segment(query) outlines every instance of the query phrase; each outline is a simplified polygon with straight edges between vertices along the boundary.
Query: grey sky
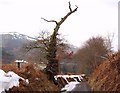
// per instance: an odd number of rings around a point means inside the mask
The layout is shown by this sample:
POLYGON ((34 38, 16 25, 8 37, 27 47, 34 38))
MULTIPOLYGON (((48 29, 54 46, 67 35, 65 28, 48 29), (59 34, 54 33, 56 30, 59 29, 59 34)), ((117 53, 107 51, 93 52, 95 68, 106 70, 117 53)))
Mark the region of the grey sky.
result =
POLYGON ((68 6, 68 1, 71 1, 72 8, 75 8, 75 4, 76 5, 79 7, 77 12, 76 12, 69 17, 62 25, 59 32, 66 36, 65 38, 71 43, 77 46, 81 46, 82 44, 83 43, 91 37, 94 36, 101 35, 106 36, 108 32, 109 33, 113 33, 114 32, 116 37, 115 38, 114 47, 118 46, 117 45, 118 22, 118 1, 120 0, 0 0, 0 32, 17 32, 28 35, 33 36, 35 36, 42 30, 52 31, 55 25, 54 23, 48 23, 42 20, 41 17, 43 17, 49 20, 49 19, 60 20, 61 16, 62 17, 69 11, 68 6))

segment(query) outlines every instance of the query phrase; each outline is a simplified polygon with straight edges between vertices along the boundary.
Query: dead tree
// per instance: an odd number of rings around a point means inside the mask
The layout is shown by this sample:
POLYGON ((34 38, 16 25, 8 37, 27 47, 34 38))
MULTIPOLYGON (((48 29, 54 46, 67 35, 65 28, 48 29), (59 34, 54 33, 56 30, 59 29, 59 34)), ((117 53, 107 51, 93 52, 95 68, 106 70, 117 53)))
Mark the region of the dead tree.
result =
POLYGON ((57 44, 56 40, 57 42, 56 38, 57 40, 58 31, 61 25, 68 17, 69 16, 76 11, 77 11, 78 7, 76 5, 76 8, 72 10, 70 2, 69 3, 69 9, 70 11, 62 18, 61 19, 61 20, 57 22, 58 21, 52 20, 48 20, 44 18, 41 18, 45 21, 50 22, 54 22, 56 25, 54 29, 53 33, 50 38, 50 41, 48 47, 47 56, 48 64, 45 70, 47 74, 49 79, 53 81, 54 81, 54 76, 58 74, 58 68, 59 70, 58 64, 58 60, 56 58, 56 53, 57 49, 56 42, 57 44))

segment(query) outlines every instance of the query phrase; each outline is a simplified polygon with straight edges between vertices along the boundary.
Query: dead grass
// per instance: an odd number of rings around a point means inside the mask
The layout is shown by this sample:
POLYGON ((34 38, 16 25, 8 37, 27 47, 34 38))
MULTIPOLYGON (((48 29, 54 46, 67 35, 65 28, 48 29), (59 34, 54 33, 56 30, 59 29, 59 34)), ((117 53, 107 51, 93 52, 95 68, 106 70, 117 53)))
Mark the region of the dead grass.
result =
POLYGON ((20 81, 20 87, 15 87, 9 90, 7 93, 13 93, 11 92, 18 93, 23 93, 25 91, 27 93, 34 92, 47 93, 45 92, 49 93, 53 93, 51 92, 55 91, 57 92, 58 91, 58 87, 56 86, 51 82, 47 79, 47 77, 42 71, 35 69, 33 65, 32 64, 28 64, 24 66, 25 67, 19 70, 15 65, 11 64, 6 64, 8 65, 4 65, 3 64, 2 69, 7 72, 8 71, 13 71, 22 77, 29 80, 29 84, 24 83, 26 82, 20 81))
POLYGON ((97 68, 92 74, 89 79, 88 81, 91 87, 91 89, 93 89, 95 91, 120 91, 120 79, 119 81, 120 77, 120 53, 116 53, 118 54, 115 54, 115 56, 111 55, 113 56, 110 56, 110 60, 108 60, 104 62, 98 67, 97 68))

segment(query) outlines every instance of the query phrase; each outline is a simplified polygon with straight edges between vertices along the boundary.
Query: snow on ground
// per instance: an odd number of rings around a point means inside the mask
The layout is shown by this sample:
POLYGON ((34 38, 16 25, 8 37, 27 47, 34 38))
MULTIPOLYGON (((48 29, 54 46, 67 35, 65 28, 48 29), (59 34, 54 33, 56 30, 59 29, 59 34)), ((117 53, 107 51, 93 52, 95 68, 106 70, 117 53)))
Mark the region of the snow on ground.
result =
POLYGON ((76 79, 77 77, 80 82, 83 78, 82 76, 85 76, 85 74, 80 74, 82 75, 58 75, 54 76, 54 77, 56 81, 58 77, 61 77, 65 79, 67 83, 69 83, 67 79, 68 78, 73 78, 76 82, 77 80, 76 79))
POLYGON ((72 91, 76 87, 77 84, 80 84, 81 81, 81 82, 84 76, 85 76, 85 74, 81 74, 81 75, 56 75, 56 76, 54 76, 54 77, 57 82, 57 80, 60 77, 66 80, 67 83, 64 88, 61 89, 61 91, 72 91), (70 82, 67 80, 67 78, 71 78, 75 80, 70 82), (76 78, 78 78, 76 79, 76 78), (77 80, 77 79, 79 79, 77 80), (79 80, 79 81, 78 80, 79 80))
POLYGON ((7 73, 5 73, 1 68, 0 70, 0 93, 1 93, 6 90, 8 91, 9 89, 15 86, 15 87, 19 87, 19 79, 21 79, 27 83, 28 84, 29 83, 28 79, 25 79, 16 74, 12 71, 10 71, 7 73))
POLYGON ((71 81, 73 82, 69 82, 66 86, 65 84, 65 87, 60 90, 62 91, 71 91, 75 88, 77 84, 80 84, 80 82, 71 81))

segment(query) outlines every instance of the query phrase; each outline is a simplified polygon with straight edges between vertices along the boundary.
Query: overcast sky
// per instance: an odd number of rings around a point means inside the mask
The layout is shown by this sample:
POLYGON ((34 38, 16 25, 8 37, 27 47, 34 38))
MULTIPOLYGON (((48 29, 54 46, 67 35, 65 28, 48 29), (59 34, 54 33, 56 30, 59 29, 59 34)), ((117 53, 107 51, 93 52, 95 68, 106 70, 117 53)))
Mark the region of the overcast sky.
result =
POLYGON ((69 42, 76 46, 81 46, 84 42, 90 38, 90 37, 99 35, 106 36, 108 32, 109 33, 115 33, 115 38, 114 47, 118 46, 117 45, 118 24, 118 1, 120 0, 0 0, 0 32, 17 32, 28 35, 33 36, 37 36, 40 31, 42 31, 46 30, 52 32, 55 26, 55 24, 53 23, 49 23, 42 20, 41 17, 43 17, 49 20, 53 19, 57 21, 59 21, 69 10, 68 5, 68 1, 71 1, 72 8, 74 9, 76 4, 79 7, 77 12, 76 12, 70 16, 69 17, 61 26, 59 33, 62 33, 69 42))

